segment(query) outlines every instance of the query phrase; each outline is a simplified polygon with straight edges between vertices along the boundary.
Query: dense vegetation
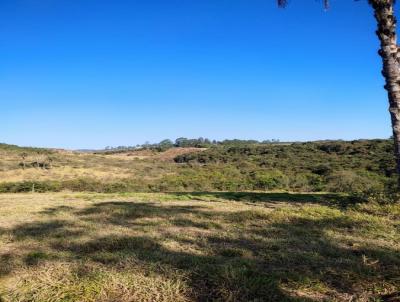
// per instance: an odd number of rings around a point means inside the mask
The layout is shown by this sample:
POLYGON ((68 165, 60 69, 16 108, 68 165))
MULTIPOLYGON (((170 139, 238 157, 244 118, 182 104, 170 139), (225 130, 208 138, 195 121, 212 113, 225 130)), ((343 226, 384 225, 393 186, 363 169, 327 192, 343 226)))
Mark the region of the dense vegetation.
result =
POLYGON ((205 139, 188 140, 180 138, 174 142, 165 140, 159 143, 129 150, 110 150, 88 154, 57 152, 53 150, 20 148, 15 146, 1 145, 0 150, 4 156, 0 164, 0 168, 5 174, 14 171, 24 174, 15 181, 7 181, 7 176, 0 183, 0 192, 24 192, 34 190, 39 192, 64 190, 106 192, 137 191, 145 192, 182 191, 213 191, 284 190, 310 192, 327 191, 352 193, 381 192, 395 184, 395 162, 393 156, 392 140, 323 141, 300 143, 289 143, 230 140, 215 142, 205 139), (50 170, 45 177, 30 178, 22 176, 32 174, 35 168, 42 168, 50 170), (65 177, 61 174, 55 175, 55 171, 68 167, 73 171, 86 170, 81 174, 76 173, 65 177), (9 155, 14 159, 5 160, 9 155), (97 178, 97 174, 105 176, 97 178))
POLYGON ((226 174, 231 184, 224 188, 218 189, 251 189, 258 190, 287 189, 305 191, 356 191, 364 189, 378 189, 391 184, 395 177, 395 164, 393 156, 393 147, 390 140, 359 140, 350 142, 336 141, 297 143, 285 145, 263 145, 257 144, 242 146, 227 146, 216 148, 212 148, 204 152, 179 155, 174 159, 178 163, 184 163, 196 169, 196 165, 201 167, 201 171, 205 173, 215 170, 215 173, 207 173, 212 180, 218 173, 226 174))

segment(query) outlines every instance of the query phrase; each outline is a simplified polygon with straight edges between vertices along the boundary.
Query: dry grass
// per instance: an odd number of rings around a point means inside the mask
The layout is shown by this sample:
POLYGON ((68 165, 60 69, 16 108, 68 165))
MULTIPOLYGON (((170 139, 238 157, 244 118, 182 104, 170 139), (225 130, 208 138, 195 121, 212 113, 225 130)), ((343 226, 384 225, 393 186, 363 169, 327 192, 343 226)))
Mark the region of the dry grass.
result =
POLYGON ((125 179, 132 178, 156 179, 161 177, 176 170, 169 156, 167 160, 159 161, 163 153, 159 153, 141 158, 137 156, 129 156, 124 153, 120 155, 107 155, 86 153, 70 152, 56 152, 42 157, 51 159, 51 169, 45 169, 33 167, 29 167, 29 163, 34 162, 39 155, 34 153, 29 155, 23 160, 18 152, 13 150, 9 151, 0 150, 0 182, 46 181, 57 180, 67 180, 83 178, 88 178, 103 182, 113 182, 125 179), (23 161, 28 165, 24 170, 21 165, 23 161))
POLYGON ((344 197, 332 195, 273 193, 115 194, 57 194, 0 194, 0 300, 9 301, 205 301, 209 300, 230 301, 384 301, 400 289, 400 205, 384 206, 371 204, 351 205, 344 197))

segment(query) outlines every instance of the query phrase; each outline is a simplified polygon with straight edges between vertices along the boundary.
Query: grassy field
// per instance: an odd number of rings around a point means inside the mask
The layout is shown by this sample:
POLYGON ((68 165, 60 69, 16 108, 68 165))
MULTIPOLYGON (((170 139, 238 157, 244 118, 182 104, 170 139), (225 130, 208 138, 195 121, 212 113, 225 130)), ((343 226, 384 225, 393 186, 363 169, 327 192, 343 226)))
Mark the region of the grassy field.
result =
POLYGON ((130 156, 130 152, 119 155, 108 155, 88 153, 72 152, 62 150, 58 151, 50 150, 48 154, 38 154, 33 150, 28 150, 26 158, 24 160, 20 157, 23 151, 3 149, 0 148, 0 183, 5 182, 37 181, 60 180, 66 180, 82 178, 90 178, 105 183, 130 178, 137 178, 156 179, 163 175, 170 173, 174 168, 171 162, 171 158, 165 157, 169 160, 161 160, 157 155, 149 152, 145 155, 140 154, 130 156), (28 165, 34 162, 49 162, 51 159, 51 165, 49 169, 42 169, 28 165), (22 162, 26 162, 26 168, 21 167, 22 162))
POLYGON ((273 193, 219 193, 122 194, 57 193, 39 194, 0 194, 0 301, 232 301, 399 301, 400 275, 400 205, 353 204, 350 199, 340 195, 273 193))

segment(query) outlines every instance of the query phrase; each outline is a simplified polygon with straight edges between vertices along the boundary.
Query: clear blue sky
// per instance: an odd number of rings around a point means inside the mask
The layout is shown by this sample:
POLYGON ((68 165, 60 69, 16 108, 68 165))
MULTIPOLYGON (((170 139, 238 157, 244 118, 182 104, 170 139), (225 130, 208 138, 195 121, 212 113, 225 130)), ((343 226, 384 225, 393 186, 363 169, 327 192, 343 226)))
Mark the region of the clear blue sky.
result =
POLYGON ((298 140, 374 138, 385 138, 391 135, 387 101, 380 72, 380 59, 377 54, 378 44, 372 12, 365 1, 332 0, 331 10, 325 13, 318 1, 292 0, 286 10, 278 9, 274 0, 0 0, 0 141, 20 145, 78 148, 99 148, 109 145, 130 145, 167 138, 204 136, 213 139, 232 138, 298 140))

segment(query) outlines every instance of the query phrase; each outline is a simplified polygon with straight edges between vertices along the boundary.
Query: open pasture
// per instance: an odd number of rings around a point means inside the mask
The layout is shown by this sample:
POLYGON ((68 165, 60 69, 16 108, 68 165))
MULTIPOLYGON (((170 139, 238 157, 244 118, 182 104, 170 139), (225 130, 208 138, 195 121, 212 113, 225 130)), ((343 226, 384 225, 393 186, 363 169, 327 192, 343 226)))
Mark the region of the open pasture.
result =
POLYGON ((392 301, 400 287, 400 205, 354 204, 343 195, 272 193, 171 193, 167 194, 135 193, 129 194, 50 193, 46 194, 0 194, 0 300, 5 301, 267 301, 392 301))

